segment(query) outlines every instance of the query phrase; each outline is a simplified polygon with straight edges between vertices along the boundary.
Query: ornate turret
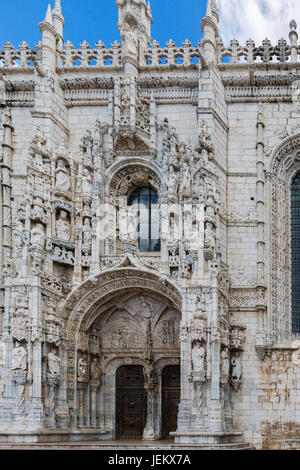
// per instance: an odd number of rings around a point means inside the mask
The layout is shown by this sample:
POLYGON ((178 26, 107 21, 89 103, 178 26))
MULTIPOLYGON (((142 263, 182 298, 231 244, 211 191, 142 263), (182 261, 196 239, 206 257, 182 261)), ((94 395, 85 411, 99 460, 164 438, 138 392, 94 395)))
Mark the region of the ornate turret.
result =
POLYGON ((136 69, 151 39, 151 24, 153 23, 150 4, 146 5, 145 0, 117 0, 116 4, 119 12, 118 26, 122 40, 122 60, 124 67, 132 71, 132 64, 136 69))
POLYGON ((61 0, 55 0, 55 6, 53 12, 52 10, 53 24, 55 29, 59 37, 59 41, 58 43, 60 50, 64 41, 63 36, 64 18, 62 13, 61 4, 61 0))
POLYGON ((215 0, 208 0, 206 16, 202 19, 201 24, 201 28, 204 36, 203 41, 204 54, 207 64, 216 64, 216 50, 217 40, 219 36, 218 32, 219 14, 217 6, 215 0))
POLYGON ((47 10, 46 16, 44 21, 39 25, 40 32, 42 33, 42 66, 45 71, 50 70, 54 73, 56 66, 56 40, 57 34, 56 30, 54 26, 51 7, 49 3, 47 10))

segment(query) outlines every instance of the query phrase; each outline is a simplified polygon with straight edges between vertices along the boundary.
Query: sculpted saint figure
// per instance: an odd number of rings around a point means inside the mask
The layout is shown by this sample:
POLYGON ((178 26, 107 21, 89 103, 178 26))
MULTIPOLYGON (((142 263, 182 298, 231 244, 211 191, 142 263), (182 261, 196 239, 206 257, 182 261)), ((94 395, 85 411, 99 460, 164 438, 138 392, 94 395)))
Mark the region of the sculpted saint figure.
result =
POLYGON ((70 179, 68 171, 63 160, 59 159, 57 163, 57 167, 55 171, 56 175, 56 182, 55 187, 60 190, 67 191, 70 189, 70 179))
POLYGON ((206 223, 205 232, 205 248, 210 248, 214 250, 215 250, 216 246, 215 233, 213 227, 213 225, 209 222, 206 223))
POLYGON ((221 353, 221 374, 228 376, 229 376, 229 357, 227 349, 223 349, 221 353))
POLYGON ((192 350, 192 355, 193 369, 197 371, 204 371, 205 369, 205 362, 204 364, 205 358, 205 349, 201 344, 197 342, 194 346, 192 350))
POLYGON ((82 181, 82 196, 91 196, 92 186, 92 178, 90 175, 89 171, 86 169, 83 170, 82 181))
POLYGON ((135 58, 137 57, 138 45, 137 37, 135 33, 131 30, 130 26, 126 23, 120 32, 122 40, 122 56, 125 57, 130 57, 135 58))
POLYGON ((15 243, 17 248, 21 248, 23 244, 23 239, 24 227, 23 223, 19 220, 17 220, 14 232, 15 238, 15 243))
POLYGON ((53 374, 59 376, 60 374, 60 363, 61 361, 57 354, 55 349, 52 349, 50 353, 48 355, 48 367, 50 374, 53 374))
POLYGON ((232 357, 231 362, 232 371, 231 372, 231 379, 235 381, 239 381, 241 378, 242 372, 241 367, 241 363, 239 358, 237 357, 232 357))
POLYGON ((69 241, 71 236, 70 229, 70 225, 68 221, 67 220, 67 212, 66 212, 62 210, 60 213, 60 218, 57 220, 56 225, 56 232, 57 238, 59 238, 66 241, 69 241))
POLYGON ((180 187, 180 192, 183 193, 189 193, 191 190, 192 179, 191 170, 189 165, 185 160, 183 164, 182 179, 180 187))
POLYGON ((83 357, 79 358, 78 363, 78 377, 84 379, 88 378, 88 365, 85 354, 83 357))
POLYGON ((83 226, 83 251, 87 252, 88 251, 89 251, 91 247, 92 233, 91 227, 90 220, 89 218, 85 218, 83 226))
POLYGON ((45 238, 44 226, 40 223, 39 223, 32 229, 31 234, 31 245, 36 248, 40 248, 42 249, 44 248, 45 238))
POLYGON ((144 367, 143 370, 145 383, 147 384, 151 384, 152 382, 153 376, 153 372, 154 368, 152 363, 151 363, 149 359, 147 359, 147 363, 144 367))
POLYGON ((170 166, 170 167, 168 179, 167 185, 168 183, 168 192, 169 196, 176 196, 177 190, 178 177, 177 176, 174 169, 173 165, 170 166))
POLYGON ((100 372, 100 367, 99 367, 97 358, 96 357, 92 360, 91 367, 91 378, 95 380, 99 380, 100 378, 101 370, 100 372))
POLYGON ((128 207, 127 212, 127 233, 128 239, 133 240, 134 240, 135 236, 136 228, 136 222, 135 215, 134 215, 132 207, 128 207))
POLYGON ((11 365, 12 370, 21 370, 26 371, 27 369, 27 360, 28 354, 25 348, 18 342, 16 342, 15 346, 12 353, 12 367, 11 365))

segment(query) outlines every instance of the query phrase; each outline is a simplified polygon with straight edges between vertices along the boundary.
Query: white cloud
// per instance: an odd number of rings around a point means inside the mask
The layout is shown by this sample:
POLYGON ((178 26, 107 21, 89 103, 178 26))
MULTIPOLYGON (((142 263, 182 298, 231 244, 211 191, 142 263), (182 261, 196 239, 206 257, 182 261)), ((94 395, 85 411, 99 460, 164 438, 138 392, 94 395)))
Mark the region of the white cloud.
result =
POLYGON ((229 45, 231 39, 237 39, 241 45, 244 45, 249 38, 253 39, 257 45, 261 44, 262 40, 266 38, 270 39, 273 44, 277 44, 279 39, 283 37, 289 42, 289 23, 291 19, 295 19, 300 26, 300 4, 299 0, 217 0, 219 5, 220 13, 220 22, 219 27, 220 33, 225 45, 229 45))

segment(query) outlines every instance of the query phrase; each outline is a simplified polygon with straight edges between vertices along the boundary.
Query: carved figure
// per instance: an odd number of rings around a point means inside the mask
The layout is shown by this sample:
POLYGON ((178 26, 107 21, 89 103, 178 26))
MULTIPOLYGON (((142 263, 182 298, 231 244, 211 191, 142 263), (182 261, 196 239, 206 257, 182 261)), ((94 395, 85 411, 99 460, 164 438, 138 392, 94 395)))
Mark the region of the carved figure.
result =
POLYGON ((130 26, 126 23, 120 32, 122 40, 122 56, 125 57, 137 58, 138 44, 137 37, 135 33, 131 30, 130 26))
POLYGON ((68 171, 63 160, 59 159, 57 163, 57 167, 55 171, 56 175, 56 179, 55 188, 60 190, 67 191, 69 190, 71 185, 70 183, 70 179, 68 171))
POLYGON ((90 175, 89 171, 86 169, 85 170, 84 168, 82 177, 81 188, 82 196, 91 196, 92 186, 92 178, 90 175))
POLYGON ((88 377, 88 364, 86 359, 86 355, 85 355, 78 359, 78 378, 83 379, 87 379, 88 377))
POLYGON ((56 225, 56 232, 57 238, 59 238, 66 241, 69 241, 71 236, 70 228, 70 224, 67 220, 67 212, 66 212, 62 210, 60 213, 60 218, 57 220, 56 225))
POLYGON ((95 358, 92 360, 91 367, 91 378, 94 380, 99 380, 100 378, 101 370, 100 372, 100 367, 99 367, 97 358, 95 358))
POLYGON ((205 369, 205 348, 198 342, 196 342, 193 347, 192 351, 192 355, 193 369, 197 371, 204 371, 205 369))
POLYGON ((229 358, 228 351, 227 349, 223 349, 221 353, 221 374, 225 376, 229 376, 229 358))
POLYGON ((21 370, 26 371, 28 366, 27 362, 28 354, 26 349, 18 342, 16 342, 12 354, 12 364, 11 369, 14 370, 21 370))
POLYGON ((52 349, 50 353, 48 355, 48 367, 49 373, 55 375, 59 376, 60 374, 60 363, 61 361, 58 355, 57 354, 55 349, 52 349))
POLYGON ((240 358, 237 356, 233 356, 231 359, 231 380, 237 382, 241 380, 242 371, 241 362, 240 358))
POLYGON ((44 227, 42 224, 38 223, 31 231, 31 245, 35 248, 45 249, 44 248, 45 240, 45 236, 44 227))

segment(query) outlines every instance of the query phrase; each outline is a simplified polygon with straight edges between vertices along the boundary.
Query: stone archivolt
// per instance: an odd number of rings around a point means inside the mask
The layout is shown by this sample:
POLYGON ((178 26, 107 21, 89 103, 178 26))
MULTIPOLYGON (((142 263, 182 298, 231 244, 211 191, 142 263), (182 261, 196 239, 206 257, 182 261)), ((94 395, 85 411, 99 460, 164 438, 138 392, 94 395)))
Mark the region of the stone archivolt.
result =
MULTIPOLYGON (((34 438, 49 430, 59 439, 103 435, 104 439, 116 437, 116 374, 121 366, 142 366, 147 405, 147 423, 144 430, 144 439, 161 439, 164 367, 180 365, 182 374, 177 428, 172 431, 177 443, 219 444, 236 440, 240 427, 256 438, 248 429, 247 413, 241 416, 235 410, 244 408, 249 390, 249 356, 257 373, 256 384, 263 380, 260 360, 271 361, 280 340, 291 333, 289 221, 290 181, 299 169, 298 74, 299 47, 295 21, 290 23, 290 42, 281 39, 275 47, 267 39, 258 47, 250 39, 243 48, 235 39, 226 48, 219 37, 217 2, 209 0, 206 17, 202 20, 203 39, 195 46, 187 39, 179 47, 170 39, 164 47, 151 39, 152 14, 144 0, 118 0, 120 43, 116 41, 108 48, 100 41, 92 48, 85 40, 78 49, 63 40, 63 17, 59 0, 40 26, 42 40, 33 51, 23 42, 18 51, 8 42, 0 51, 1 241, 0 336, 0 422, 8 437, 16 433, 21 441, 24 432, 34 438), (238 121, 245 119, 237 103, 247 103, 255 113, 254 125, 249 116, 249 135, 230 123, 230 110, 238 121), (282 104, 290 105, 286 123, 269 129, 268 106, 275 106, 280 115, 282 104), (142 242, 158 242, 152 231, 159 234, 159 251, 142 251, 142 242), (249 149, 237 157, 243 140, 249 139, 249 149), (138 200, 135 214, 130 201, 134 191, 138 200), (148 232, 136 219, 150 220, 148 232), (143 200, 142 190, 147 190, 151 202, 143 200), (25 131, 20 132, 19 112, 22 116, 25 131), (251 260, 246 253, 251 246, 251 260), (254 346, 258 356, 253 360, 254 346)), ((263 423, 256 424, 261 437, 263 423)))

